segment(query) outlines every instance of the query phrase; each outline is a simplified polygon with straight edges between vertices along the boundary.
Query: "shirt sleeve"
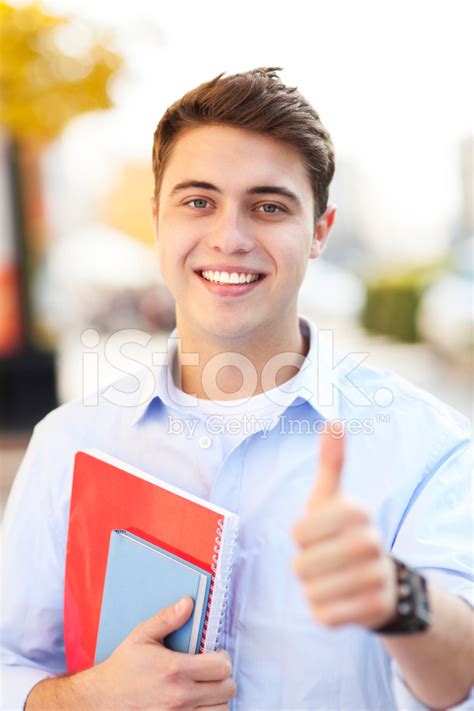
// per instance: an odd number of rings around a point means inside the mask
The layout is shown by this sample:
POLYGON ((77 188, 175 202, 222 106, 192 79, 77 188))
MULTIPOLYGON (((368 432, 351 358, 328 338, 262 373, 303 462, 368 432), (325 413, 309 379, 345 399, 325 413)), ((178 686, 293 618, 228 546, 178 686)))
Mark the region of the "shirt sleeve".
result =
MULTIPOLYGON (((449 448, 425 477, 409 503, 401 522, 392 549, 393 555, 422 574, 432 583, 462 598, 472 606, 474 602, 473 515, 472 459, 468 423, 462 436, 454 437, 452 432, 444 432, 445 441, 449 442, 449 448)), ((394 693, 400 710, 407 711, 419 711, 427 708, 410 691, 397 664, 394 660, 392 665, 394 693)), ((474 709, 474 689, 462 703, 451 708, 463 710, 474 709)))
POLYGON ((55 419, 45 419, 36 426, 11 490, 4 515, 2 553, 2 614, 0 624, 0 647, 2 667, 2 708, 9 710, 22 709, 32 687, 42 679, 65 672, 63 629, 63 601, 65 545, 69 493, 66 472, 61 472, 61 463, 66 461, 61 447, 65 446, 54 426, 55 419))

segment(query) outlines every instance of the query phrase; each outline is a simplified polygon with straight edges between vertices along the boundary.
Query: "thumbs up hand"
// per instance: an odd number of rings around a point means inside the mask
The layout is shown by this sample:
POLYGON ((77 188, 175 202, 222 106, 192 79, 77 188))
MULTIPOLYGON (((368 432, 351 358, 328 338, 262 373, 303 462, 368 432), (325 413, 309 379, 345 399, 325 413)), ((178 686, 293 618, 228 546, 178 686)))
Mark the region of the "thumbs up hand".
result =
POLYGON ((293 530, 293 536, 300 550, 293 563, 294 570, 302 582, 304 594, 310 606, 312 617, 321 624, 330 627, 348 624, 357 624, 373 630, 387 622, 395 615, 397 592, 395 564, 385 551, 379 534, 368 513, 359 503, 344 496, 341 489, 344 449, 343 431, 333 423, 331 432, 322 433, 320 459, 314 487, 309 499, 304 517, 297 522, 293 530))

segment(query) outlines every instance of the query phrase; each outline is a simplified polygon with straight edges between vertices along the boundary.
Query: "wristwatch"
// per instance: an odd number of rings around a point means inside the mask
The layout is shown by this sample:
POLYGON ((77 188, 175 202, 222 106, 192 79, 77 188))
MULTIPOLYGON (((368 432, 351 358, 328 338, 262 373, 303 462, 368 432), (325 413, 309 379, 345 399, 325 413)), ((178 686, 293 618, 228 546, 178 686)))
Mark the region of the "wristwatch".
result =
POLYGON ((431 622, 431 614, 426 579, 397 559, 392 557, 396 567, 398 591, 395 616, 389 622, 373 631, 377 633, 389 635, 401 635, 418 633, 426 630, 431 622))

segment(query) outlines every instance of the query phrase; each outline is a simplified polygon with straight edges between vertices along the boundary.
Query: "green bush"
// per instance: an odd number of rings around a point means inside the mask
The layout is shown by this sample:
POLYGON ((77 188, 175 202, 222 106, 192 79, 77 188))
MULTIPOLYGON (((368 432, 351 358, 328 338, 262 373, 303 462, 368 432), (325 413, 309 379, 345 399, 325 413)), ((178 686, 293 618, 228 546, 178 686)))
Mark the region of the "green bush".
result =
POLYGON ((417 318, 420 301, 425 289, 433 283, 440 273, 440 265, 436 264, 407 271, 402 273, 385 275, 366 284, 366 302, 361 314, 362 325, 371 332, 390 336, 402 342, 416 342, 422 339, 417 330, 417 318))

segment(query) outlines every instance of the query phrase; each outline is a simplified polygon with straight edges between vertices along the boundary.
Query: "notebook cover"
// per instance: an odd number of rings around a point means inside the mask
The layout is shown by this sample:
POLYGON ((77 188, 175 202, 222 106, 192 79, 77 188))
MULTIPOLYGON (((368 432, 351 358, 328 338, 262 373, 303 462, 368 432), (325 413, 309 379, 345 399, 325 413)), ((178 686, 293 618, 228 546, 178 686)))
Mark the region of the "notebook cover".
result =
POLYGON ((111 535, 95 657, 95 664, 102 662, 110 655, 138 624, 148 619, 161 610, 187 595, 191 596, 195 604, 192 615, 181 628, 173 632, 164 639, 165 646, 175 651, 194 654, 199 650, 209 590, 211 575, 188 563, 180 561, 177 557, 125 531, 113 531, 111 535))
POLYGON ((64 634, 67 669, 70 674, 93 666, 107 559, 110 534, 113 529, 124 529, 181 557, 211 574, 216 554, 216 538, 219 525, 227 512, 137 469, 95 450, 76 453, 70 507, 67 543, 64 600, 64 634))

